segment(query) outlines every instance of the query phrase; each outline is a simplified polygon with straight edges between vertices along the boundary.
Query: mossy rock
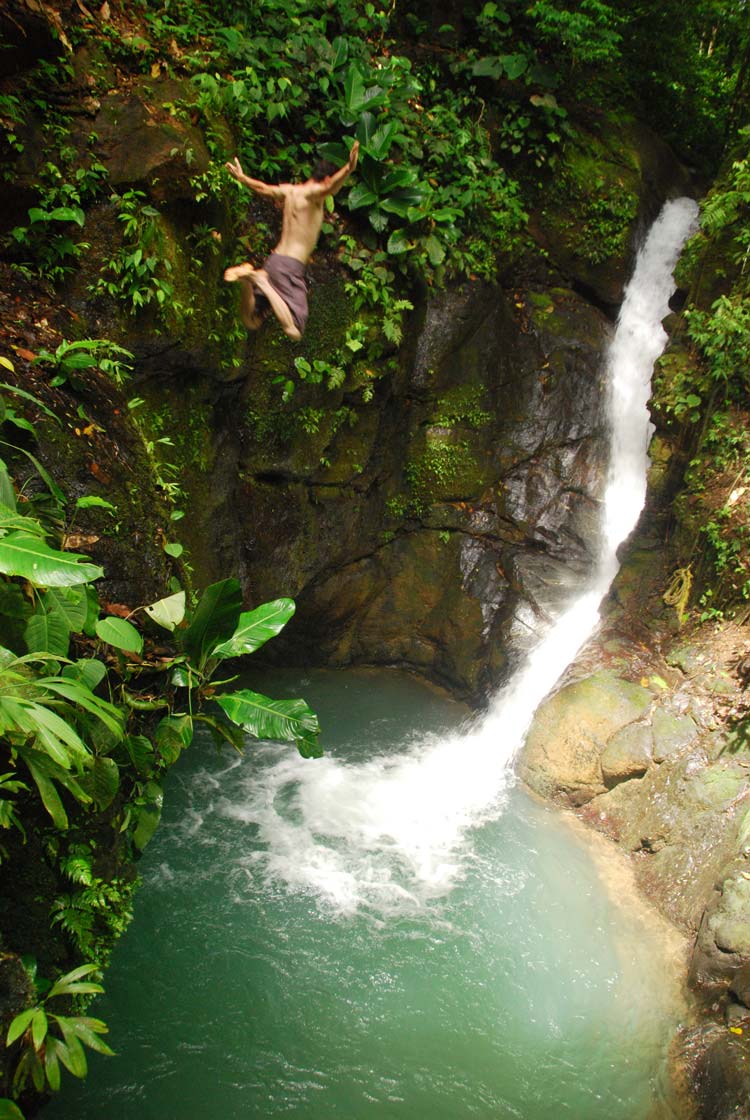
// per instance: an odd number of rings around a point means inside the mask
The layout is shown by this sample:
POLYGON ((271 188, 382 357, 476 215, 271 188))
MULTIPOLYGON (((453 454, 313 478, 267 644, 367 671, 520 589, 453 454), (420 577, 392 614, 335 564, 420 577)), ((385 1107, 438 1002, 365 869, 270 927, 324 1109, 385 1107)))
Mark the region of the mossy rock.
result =
POLYGON ((406 475, 416 507, 424 509, 434 503, 477 498, 485 488, 491 484, 490 464, 485 452, 483 442, 471 433, 459 433, 452 429, 436 426, 425 429, 420 439, 422 450, 412 457, 406 467, 406 475))
POLYGON ((652 715, 651 724, 653 745, 652 754, 655 762, 660 763, 671 755, 692 743, 698 734, 698 730, 690 715, 676 715, 662 708, 657 708, 652 715))
POLYGON ((644 723, 632 723, 617 731, 609 740, 601 756, 601 767, 605 784, 610 788, 619 782, 638 777, 645 773, 652 762, 652 738, 650 726, 644 723))
POLYGON ((616 304, 620 299, 626 278, 633 228, 638 212, 642 187, 640 154, 631 136, 621 128, 617 128, 621 146, 615 151, 597 135, 581 133, 566 144, 556 170, 555 178, 537 212, 532 216, 531 230, 561 269, 596 292, 605 303, 616 304))
POLYGON ((648 689, 623 679, 608 671, 601 671, 564 687, 543 703, 535 715, 519 761, 519 773, 526 783, 543 796, 557 797, 576 805, 582 804, 605 790, 601 757, 615 733, 640 718, 652 703, 652 695, 648 689))
POLYGON ((750 789, 747 772, 740 764, 729 761, 719 761, 698 772, 688 783, 687 790, 690 799, 698 805, 712 808, 723 809, 733 804, 750 789))

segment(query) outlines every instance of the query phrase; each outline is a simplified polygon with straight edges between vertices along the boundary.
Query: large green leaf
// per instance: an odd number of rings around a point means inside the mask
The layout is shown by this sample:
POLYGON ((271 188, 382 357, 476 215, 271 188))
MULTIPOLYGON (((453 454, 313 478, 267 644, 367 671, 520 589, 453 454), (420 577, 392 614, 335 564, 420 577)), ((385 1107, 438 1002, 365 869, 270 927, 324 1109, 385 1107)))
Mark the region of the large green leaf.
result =
POLYGON ((78 554, 52 550, 42 539, 20 532, 14 532, 0 539, 0 572, 25 578, 37 586, 50 587, 62 587, 78 585, 101 578, 104 570, 78 554))
POLYGON ((104 989, 98 984, 90 982, 82 983, 83 978, 98 970, 99 965, 89 963, 77 967, 59 978, 54 984, 47 995, 47 1000, 60 996, 69 995, 101 993, 104 989))
POLYGON ((71 725, 46 706, 19 695, 11 696, 6 694, 2 698, 2 712, 6 726, 8 717, 14 722, 16 727, 26 735, 34 736, 38 745, 61 767, 66 770, 70 769, 73 759, 83 762, 90 757, 88 750, 71 725))
POLYGON ((154 763, 154 753, 152 745, 148 738, 142 735, 135 735, 124 738, 124 745, 132 763, 139 775, 147 776, 153 771, 154 763))
POLYGON ((18 1106, 11 1100, 3 1097, 0 1101, 0 1120, 24 1120, 23 1114, 18 1106))
POLYGON ((154 744, 167 765, 171 765, 176 761, 183 749, 187 748, 192 741, 193 733, 193 724, 192 717, 188 715, 181 715, 177 716, 167 716, 162 719, 157 726, 154 733, 154 744))
POLYGON ((49 589, 42 597, 43 605, 48 612, 60 615, 66 622, 71 633, 80 633, 83 629, 87 616, 87 599, 84 588, 72 587, 59 588, 55 587, 49 589))
POLYGON ((240 690, 217 697, 216 701, 228 717, 258 739, 288 741, 294 741, 303 757, 318 757, 323 753, 316 740, 320 730, 317 716, 302 699, 276 700, 249 690, 240 690))
POLYGON ((70 1073, 79 1078, 87 1077, 87 1062, 84 1050, 82 1045, 67 1019, 61 1016, 55 1016, 56 1020, 62 1032, 68 1053, 60 1052, 60 1059, 70 1073))
POLYGON ((239 726, 201 714, 194 717, 209 727, 215 744, 219 749, 227 742, 240 754, 244 753, 245 737, 243 729, 239 726))
POLYGON ((295 612, 294 600, 287 598, 282 598, 262 604, 253 610, 241 614, 237 627, 230 639, 215 648, 214 654, 224 659, 252 653, 281 631, 295 612))
POLYGON ((28 651, 32 653, 38 651, 51 653, 61 657, 66 657, 68 653, 70 629, 65 618, 58 614, 46 611, 44 607, 40 602, 35 612, 28 620, 25 630, 25 640, 28 651))
POLYGON ((114 1052, 98 1035, 108 1032, 108 1028, 103 1021, 89 1017, 78 1016, 70 1021, 72 1027, 79 1039, 92 1049, 109 1056, 113 1056, 114 1052))
POLYGON ((59 1091, 61 1083, 61 1076, 60 1072, 59 1061, 64 1043, 54 1035, 50 1035, 46 1041, 44 1055, 45 1074, 50 1088, 55 1092, 59 1091))
POLYGON ((522 75, 528 69, 529 59, 523 54, 501 55, 499 60, 508 78, 514 80, 522 75))
POLYGON ((489 77, 496 80, 499 79, 503 71, 503 65, 499 57, 486 56, 477 60, 473 65, 472 72, 474 76, 483 77, 489 77))
POLYGON ((98 809, 103 810, 113 801, 119 787, 119 768, 112 758, 95 757, 92 768, 87 772, 83 785, 90 794, 98 809))
POLYGON ((133 841, 140 850, 144 849, 152 837, 158 825, 161 816, 163 799, 163 792, 159 784, 151 780, 146 786, 144 793, 144 803, 138 807, 137 825, 133 834, 133 841))
POLYGON ((170 596, 159 600, 145 607, 146 614, 158 625, 163 628, 172 631, 182 622, 185 616, 186 602, 186 596, 184 591, 180 591, 170 596))
POLYGON ((40 683, 47 690, 67 700, 74 705, 83 708, 95 716, 115 735, 118 741, 122 736, 122 713, 118 707, 95 695, 82 683, 61 677, 40 678, 40 683))
POLYGON ((13 484, 4 461, 0 460, 0 504, 6 507, 14 513, 16 510, 16 499, 13 484))
POLYGON ((347 202, 350 209, 356 209, 375 205, 378 201, 378 195, 364 184, 359 183, 349 191, 347 202))
POLYGON ((242 605, 241 587, 238 580, 231 578, 214 583, 205 589, 197 606, 192 622, 185 632, 183 641, 185 650, 194 665, 200 670, 216 647, 231 638, 239 621, 242 605))
POLYGON ((6 1045, 10 1045, 24 1034, 30 1025, 36 1011, 37 1007, 32 1007, 24 1010, 14 1017, 9 1026, 6 1039, 6 1045))
POLYGON ((73 680, 85 686, 92 693, 105 677, 107 671, 104 663, 94 658, 86 658, 67 665, 62 670, 62 678, 73 680))
POLYGON ((31 763, 26 759, 27 765, 39 792, 43 804, 50 816, 56 828, 63 831, 68 829, 68 819, 59 795, 53 781, 38 765, 31 763))
POLYGON ((98 620, 95 626, 96 635, 103 641, 122 651, 140 654, 143 647, 143 638, 137 629, 127 620, 111 616, 98 620))
POLYGON ((36 1009, 31 1022, 31 1027, 32 1039, 35 1049, 40 1049, 48 1030, 48 1021, 44 1009, 40 1007, 36 1009))

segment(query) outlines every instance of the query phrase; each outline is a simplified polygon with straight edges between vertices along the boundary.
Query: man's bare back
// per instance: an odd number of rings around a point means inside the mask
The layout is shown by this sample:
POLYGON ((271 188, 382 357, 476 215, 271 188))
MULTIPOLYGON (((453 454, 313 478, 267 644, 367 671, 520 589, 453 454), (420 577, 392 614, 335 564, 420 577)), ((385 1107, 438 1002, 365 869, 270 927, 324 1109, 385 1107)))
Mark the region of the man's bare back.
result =
POLYGON ((282 230, 280 240, 262 269, 254 269, 249 263, 227 269, 223 275, 226 281, 241 281, 241 316, 248 329, 257 329, 263 320, 256 303, 256 290, 264 296, 288 337, 297 340, 301 337, 307 313, 305 288, 301 272, 293 264, 287 265, 285 261, 299 262, 304 269, 316 245, 323 222, 325 198, 336 194, 357 164, 359 143, 355 141, 346 164, 333 173, 311 178, 300 184, 267 184, 245 175, 237 159, 227 163, 225 167, 236 180, 262 196, 271 198, 283 203, 282 230))

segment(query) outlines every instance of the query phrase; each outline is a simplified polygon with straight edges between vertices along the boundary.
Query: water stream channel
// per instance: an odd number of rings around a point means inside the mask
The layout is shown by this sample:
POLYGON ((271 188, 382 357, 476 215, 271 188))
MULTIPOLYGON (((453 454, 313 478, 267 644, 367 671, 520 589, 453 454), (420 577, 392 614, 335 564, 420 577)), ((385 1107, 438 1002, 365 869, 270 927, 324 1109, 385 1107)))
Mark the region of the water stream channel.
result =
POLYGON ((168 781, 164 823, 144 855, 135 922, 117 949, 95 1012, 108 1021, 117 1059, 92 1059, 87 1086, 68 1084, 46 1114, 51 1120, 303 1117, 524 1120, 644 1120, 673 1116, 664 1074, 666 1051, 680 1014, 673 937, 640 906, 618 861, 607 862, 570 821, 526 796, 513 780, 512 761, 535 710, 596 624, 600 602, 616 570, 616 548, 634 525, 644 499, 650 372, 666 338, 659 323, 667 313, 673 265, 698 210, 691 201, 668 202, 639 255, 607 361, 612 385, 613 447, 600 561, 591 584, 555 623, 480 721, 468 721, 465 708, 411 677, 390 671, 279 673, 251 684, 276 696, 302 694, 320 713, 327 755, 311 763, 274 744, 250 747, 242 759, 218 755, 199 742, 179 761, 168 781))

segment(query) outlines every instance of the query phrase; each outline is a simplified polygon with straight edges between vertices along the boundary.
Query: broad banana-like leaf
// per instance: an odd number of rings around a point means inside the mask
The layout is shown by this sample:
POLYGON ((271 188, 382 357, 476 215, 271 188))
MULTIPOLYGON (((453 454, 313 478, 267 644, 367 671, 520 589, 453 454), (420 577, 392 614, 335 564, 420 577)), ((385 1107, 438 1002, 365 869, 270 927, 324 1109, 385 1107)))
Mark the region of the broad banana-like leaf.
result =
POLYGON ((66 588, 51 588, 42 596, 42 602, 48 613, 60 615, 66 622, 71 633, 81 633, 86 621, 88 610, 87 597, 84 589, 77 587, 68 587, 66 588))
POLYGON ((218 645, 230 639, 238 624, 242 606, 241 588, 238 580, 232 578, 219 581, 206 588, 201 597, 191 623, 185 632, 183 641, 185 650, 195 667, 202 671, 206 661, 218 645))
POLYGON ((294 600, 283 598, 265 603, 251 611, 242 613, 235 631, 229 640, 217 646, 213 651, 215 656, 225 659, 252 653, 281 631, 295 612, 294 600))
POLYGON ((320 730, 317 716, 303 699, 276 700, 249 690, 239 690, 217 697, 216 701, 228 717, 258 739, 295 742, 301 755, 305 757, 318 757, 323 753, 317 741, 320 730))
POLYGON ((53 551, 42 539, 20 532, 13 532, 0 539, 0 573, 20 576, 37 586, 48 587, 61 587, 78 585, 101 578, 104 573, 102 568, 88 561, 86 557, 74 553, 53 551))
POLYGON ((46 611, 43 604, 39 604, 36 611, 28 620, 24 634, 26 645, 29 652, 46 652, 65 658, 68 654, 70 629, 64 617, 59 614, 46 611))

